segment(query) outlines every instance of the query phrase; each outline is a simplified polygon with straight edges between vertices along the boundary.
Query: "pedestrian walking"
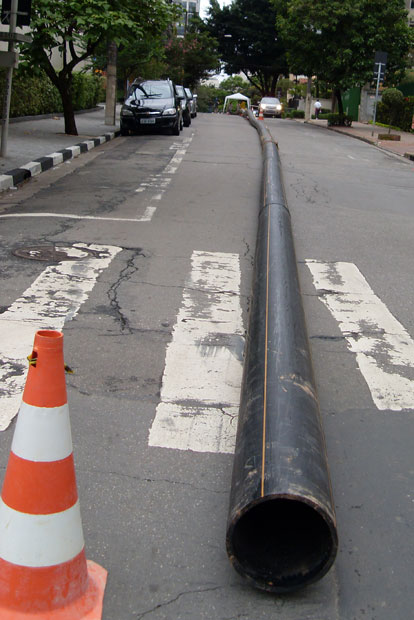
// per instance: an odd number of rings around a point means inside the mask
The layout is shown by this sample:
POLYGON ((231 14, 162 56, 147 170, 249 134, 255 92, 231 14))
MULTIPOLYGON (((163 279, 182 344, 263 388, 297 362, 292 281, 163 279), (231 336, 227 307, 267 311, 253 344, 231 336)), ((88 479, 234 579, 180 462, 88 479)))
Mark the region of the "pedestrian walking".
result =
POLYGON ((318 119, 320 110, 322 106, 322 105, 319 100, 320 99, 317 99, 314 105, 315 111, 315 118, 318 119))

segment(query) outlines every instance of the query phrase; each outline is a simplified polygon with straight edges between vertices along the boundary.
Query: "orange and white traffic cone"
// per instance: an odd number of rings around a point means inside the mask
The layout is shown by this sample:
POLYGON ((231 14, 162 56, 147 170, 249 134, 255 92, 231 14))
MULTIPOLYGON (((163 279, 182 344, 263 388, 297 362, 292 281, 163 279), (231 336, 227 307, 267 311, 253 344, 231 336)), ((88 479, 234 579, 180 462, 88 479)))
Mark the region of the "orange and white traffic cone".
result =
POLYGON ((17 421, 0 501, 0 619, 5 620, 99 620, 102 615, 103 597, 108 571, 94 563, 86 560, 74 465, 71 432, 67 400, 63 352, 63 334, 56 331, 37 331, 22 401, 17 421))
POLYGON ((264 120, 263 109, 261 108, 259 108, 259 115, 258 119, 263 121, 264 120))

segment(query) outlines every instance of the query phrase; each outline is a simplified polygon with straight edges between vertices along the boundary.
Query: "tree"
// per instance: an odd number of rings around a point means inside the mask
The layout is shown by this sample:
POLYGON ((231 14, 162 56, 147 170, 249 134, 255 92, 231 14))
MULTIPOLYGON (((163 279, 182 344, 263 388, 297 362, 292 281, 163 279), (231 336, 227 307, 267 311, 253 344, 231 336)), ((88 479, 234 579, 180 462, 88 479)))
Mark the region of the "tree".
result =
POLYGON ((221 8, 217 0, 211 0, 206 25, 209 31, 219 42, 219 54, 224 64, 224 70, 229 74, 243 73, 252 85, 259 89, 262 95, 275 95, 276 87, 279 77, 287 74, 288 69, 286 59, 285 50, 276 30, 276 9, 270 0, 234 0, 232 4, 221 8))
POLYGON ((406 12, 403 0, 303 0, 272 0, 278 13, 277 25, 286 47, 290 69, 295 73, 303 73, 332 84, 338 102, 339 112, 343 113, 341 92, 353 86, 360 86, 373 80, 373 67, 375 51, 388 51, 387 74, 387 82, 392 83, 404 69, 406 55, 413 42, 413 34, 408 25, 406 12))
POLYGON ((102 42, 114 41, 118 44, 128 43, 128 39, 141 39, 148 33, 163 32, 175 14, 175 8, 165 0, 103 0, 32 0, 31 35, 34 42, 22 46, 22 54, 25 61, 33 67, 42 67, 58 90, 62 99, 65 123, 65 133, 77 135, 76 125, 71 96, 71 90, 74 68, 91 57, 102 42), (52 61, 52 52, 57 49, 61 60, 59 68, 52 61))
MULTIPOLYGON (((117 68, 118 81, 124 85, 124 96, 126 93, 127 82, 139 77, 146 79, 156 79, 161 77, 166 71, 165 55, 165 34, 161 35, 148 35, 143 38, 133 38, 122 44, 118 47, 117 68)), ((105 41, 98 48, 92 60, 91 66, 95 70, 105 70, 107 66, 107 46, 105 41)))
POLYGON ((220 68, 220 64, 217 52, 217 42, 203 27, 202 21, 198 17, 193 17, 184 36, 179 38, 174 36, 170 38, 165 47, 166 75, 176 82, 190 88, 194 88, 200 80, 208 78, 212 72, 219 72, 220 68))
POLYGON ((228 94, 239 93, 244 94, 242 95, 248 96, 250 85, 250 83, 245 81, 240 75, 234 75, 236 76, 231 76, 223 80, 220 84, 220 88, 228 91, 228 94))

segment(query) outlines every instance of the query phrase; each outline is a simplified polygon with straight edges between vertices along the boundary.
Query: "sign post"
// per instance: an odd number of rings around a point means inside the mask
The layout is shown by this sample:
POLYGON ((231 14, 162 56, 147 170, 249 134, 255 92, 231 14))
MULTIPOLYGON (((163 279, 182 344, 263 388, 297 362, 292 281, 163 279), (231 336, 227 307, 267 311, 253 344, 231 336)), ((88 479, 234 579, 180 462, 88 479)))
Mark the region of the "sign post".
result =
POLYGON ((376 78, 376 92, 374 106, 373 126, 372 131, 372 136, 374 135, 374 131, 376 120, 376 113, 378 96, 379 88, 380 81, 384 80, 387 58, 387 52, 378 51, 375 53, 374 68, 374 78, 376 78))
POLYGON ((1 12, 1 20, 3 24, 9 24, 9 32, 4 32, 0 33, 0 40, 4 40, 8 41, 8 52, 0 52, 0 66, 6 66, 8 69, 6 77, 2 119, 2 124, 1 147, 0 153, 1 157, 6 157, 7 150, 10 106, 11 96, 13 72, 13 68, 17 66, 18 60, 18 54, 15 50, 15 44, 17 41, 26 42, 31 42, 31 38, 26 35, 16 33, 16 26, 30 25, 31 0, 3 0, 1 12))
MULTIPOLYGON (((14 64, 14 61, 8 68, 6 79, 3 112, 3 120, 1 140, 1 157, 5 157, 7 153, 8 130, 9 126, 9 116, 11 96, 12 81, 14 64)), ((10 27, 9 31, 11 38, 8 45, 8 53, 14 55, 14 47, 15 43, 12 36, 15 32, 17 20, 17 16, 18 0, 12 0, 11 4, 10 21, 10 27)))

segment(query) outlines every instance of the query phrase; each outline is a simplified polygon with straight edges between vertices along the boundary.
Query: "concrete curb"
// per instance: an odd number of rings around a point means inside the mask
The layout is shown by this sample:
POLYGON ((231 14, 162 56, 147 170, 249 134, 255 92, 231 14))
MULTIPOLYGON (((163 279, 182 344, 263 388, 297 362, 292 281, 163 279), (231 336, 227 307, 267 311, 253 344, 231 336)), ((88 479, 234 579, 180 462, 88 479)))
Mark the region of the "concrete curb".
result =
POLYGON ((120 135, 120 130, 86 140, 77 144, 52 153, 44 157, 41 157, 22 166, 11 170, 4 174, 0 175, 0 192, 19 185, 31 178, 81 154, 89 151, 96 147, 109 141, 120 135))
POLYGON ((404 154, 393 151, 381 145, 377 142, 371 139, 361 136, 354 134, 348 133, 334 127, 330 127, 318 125, 309 121, 303 121, 304 124, 308 124, 323 130, 327 130, 359 140, 376 148, 389 155, 401 160, 407 159, 414 160, 414 154, 406 153, 404 154))

